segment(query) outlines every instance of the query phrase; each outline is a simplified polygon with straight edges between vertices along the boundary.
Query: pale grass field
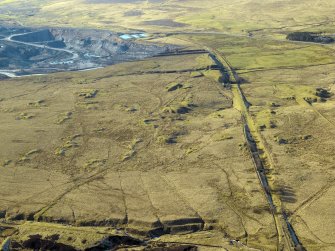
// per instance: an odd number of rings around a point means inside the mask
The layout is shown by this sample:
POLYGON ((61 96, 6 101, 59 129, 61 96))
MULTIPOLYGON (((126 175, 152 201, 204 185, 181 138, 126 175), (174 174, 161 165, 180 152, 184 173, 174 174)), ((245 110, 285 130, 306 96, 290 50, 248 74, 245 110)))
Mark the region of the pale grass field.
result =
MULTIPOLYGON (((89 27, 124 32, 139 30, 151 33, 160 32, 160 36, 153 35, 149 41, 178 44, 188 48, 201 48, 205 46, 216 49, 225 55, 244 82, 242 89, 251 105, 250 115, 271 156, 273 168, 268 174, 272 189, 283 210, 287 212, 291 223, 303 245, 309 250, 334 250, 334 182, 335 178, 334 159, 335 144, 334 95, 322 103, 315 90, 320 86, 334 93, 335 87, 335 45, 288 42, 284 39, 290 31, 311 31, 335 34, 334 23, 335 1, 298 1, 260 0, 180 1, 174 0, 155 3, 148 1, 139 1, 135 3, 90 3, 76 0, 62 1, 30 1, 31 5, 41 8, 33 15, 19 14, 11 10, 9 6, 22 6, 23 1, 13 1, 3 3, 5 19, 18 21, 31 26, 89 27), (164 32, 216 32, 216 34, 188 34, 165 37, 164 32), (311 105, 306 102, 305 98, 318 100, 311 105), (280 144, 279 139, 286 140, 287 144, 280 144), (134 9, 136 16, 128 15, 134 9)), ((128 73, 134 70, 165 69, 182 69, 212 63, 203 57, 176 59, 149 60, 144 63, 132 63, 73 76, 70 72, 48 78, 56 86, 40 90, 45 97, 49 92, 56 94, 50 105, 52 114, 48 118, 38 109, 28 111, 37 116, 30 121, 11 120, 25 111, 28 100, 12 101, 2 108, 3 121, 9 121, 2 125, 2 161, 18 159, 36 148, 34 144, 22 142, 19 148, 10 141, 25 128, 31 129, 38 125, 47 126, 45 141, 39 141, 39 148, 47 147, 50 139, 57 135, 48 151, 52 156, 55 150, 67 143, 61 135, 65 131, 75 134, 74 118, 67 121, 68 127, 50 124, 48 120, 57 121, 73 110, 84 116, 82 131, 89 139, 76 138, 79 145, 95 145, 84 149, 89 159, 70 151, 75 160, 71 165, 65 165, 69 174, 84 170, 83 166, 98 168, 107 164, 101 160, 110 158, 118 161, 130 158, 122 167, 123 174, 118 178, 109 176, 105 179, 123 179, 124 175, 140 170, 145 171, 144 186, 153 186, 163 190, 158 184, 150 183, 151 170, 164 172, 159 178, 172 182, 186 202, 199 214, 203 214, 215 231, 183 236, 163 236, 163 240, 172 241, 179 240, 218 243, 217 236, 224 232, 235 238, 243 235, 243 227, 252 233, 248 238, 251 247, 258 247, 267 250, 275 249, 275 236, 272 222, 267 211, 261 211, 262 226, 257 230, 258 225, 248 216, 255 205, 245 198, 252 189, 260 190, 250 158, 243 150, 244 141, 240 115, 232 105, 233 93, 223 89, 224 99, 217 88, 218 71, 203 72, 205 76, 191 82, 200 87, 201 95, 192 89, 183 91, 192 95, 200 106, 194 109, 195 113, 185 114, 185 120, 163 123, 157 116, 159 111, 177 110, 181 102, 190 102, 188 98, 170 103, 166 100, 173 97, 168 93, 163 95, 164 85, 177 80, 189 80, 189 76, 179 75, 160 76, 159 84, 154 78, 143 76, 137 80, 133 77, 104 77, 108 72, 128 73), (225 182, 221 183, 210 179, 207 172, 218 172, 217 166, 224 169, 237 190, 231 201, 225 197, 213 199, 218 191, 224 194, 227 188, 225 182), (104 132, 98 137, 93 133, 96 113, 101 117, 101 125, 96 130, 111 124, 112 136, 122 142, 110 156, 104 147, 108 141, 104 132), (88 104, 76 100, 77 91, 99 89, 96 99, 100 102, 88 104), (95 79, 104 78, 84 88, 71 84, 73 78, 95 79), (127 109, 141 109, 136 121, 132 124, 127 109), (131 135, 144 131, 145 147, 131 135), (239 221, 231 212, 231 202, 245 224, 232 224, 239 221), (163 146, 175 134, 180 136, 176 144, 163 146), (123 87, 122 91, 114 92, 109 83, 116 83, 123 87), (22 123, 16 132, 9 130, 15 123, 22 123), (151 158, 145 148, 155 152, 155 158, 151 158), (148 119, 150 112, 157 115, 154 120, 148 119), (133 104, 125 102, 130 97, 137 102, 133 104), (219 104, 225 104, 224 110, 218 112, 219 104), (190 175, 187 186, 181 181, 190 175), (245 208, 241 208, 245 200, 250 202, 245 208), (60 91, 64 83, 68 92, 60 91), (124 120, 119 121, 120 114, 124 114, 124 120), (140 146, 138 155, 134 154, 140 146), (131 92, 136 87, 137 93, 131 92)), ((34 92, 34 85, 23 80, 14 85, 10 82, 0 83, 9 96, 17 96, 24 92, 34 92)), ((51 219, 60 212, 71 220, 71 209, 61 211, 58 205, 42 214, 51 219)), ((129 224, 134 227, 150 228, 155 219, 150 213, 144 224, 135 220, 129 224)), ((170 211, 180 213, 179 217, 196 219, 193 211, 181 206, 180 212, 174 207, 170 211)), ((142 196, 145 192, 134 191, 128 181, 124 184, 130 192, 142 196)), ((133 218, 146 218, 141 213, 135 206, 133 218)), ((165 206, 159 202, 159 194, 151 194, 159 208, 165 206)), ((122 218, 124 208, 114 211, 115 218, 122 218)), ((59 162, 52 162, 54 170, 61 171, 59 162)), ((253 202, 267 205, 262 196, 253 202)), ((162 209, 163 218, 167 221, 171 215, 162 209)), ((39 87, 46 80, 33 79, 39 87)), ((36 100, 44 98, 34 94, 29 99, 36 100)), ((71 197, 61 203, 71 204, 71 197)), ((79 217, 94 217, 82 213, 79 217)), ((7 165, 15 168, 14 161, 7 165)), ((37 167, 44 166, 41 159, 37 167)), ((30 117, 28 112, 20 117, 30 117)), ((56 176, 59 181, 66 178, 56 176)), ((138 202, 130 200, 132 206, 138 202)), ((36 132, 35 138, 43 132, 36 132)), ((142 209, 150 206, 145 203, 142 209)))

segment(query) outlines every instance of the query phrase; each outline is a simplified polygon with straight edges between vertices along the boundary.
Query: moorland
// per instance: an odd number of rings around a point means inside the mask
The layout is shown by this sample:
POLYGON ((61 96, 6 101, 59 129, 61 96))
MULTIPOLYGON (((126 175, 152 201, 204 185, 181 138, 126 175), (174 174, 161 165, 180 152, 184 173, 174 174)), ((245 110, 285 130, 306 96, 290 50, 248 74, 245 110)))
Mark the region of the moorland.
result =
POLYGON ((145 32, 149 35, 137 42, 180 48, 177 52, 132 62, 126 62, 87 72, 63 72, 45 75, 0 80, 0 164, 0 217, 0 237, 4 244, 17 249, 54 245, 72 250, 116 249, 147 250, 334 250, 335 218, 334 210, 335 176, 334 168, 335 132, 334 107, 335 75, 334 42, 288 40, 288 35, 293 33, 318 34, 322 37, 334 38, 334 3, 330 1, 281 1, 277 0, 209 1, 186 0, 182 1, 101 0, 33 1, 9 0, 0 3, 0 15, 3 25, 23 27, 86 28, 125 33, 145 32))

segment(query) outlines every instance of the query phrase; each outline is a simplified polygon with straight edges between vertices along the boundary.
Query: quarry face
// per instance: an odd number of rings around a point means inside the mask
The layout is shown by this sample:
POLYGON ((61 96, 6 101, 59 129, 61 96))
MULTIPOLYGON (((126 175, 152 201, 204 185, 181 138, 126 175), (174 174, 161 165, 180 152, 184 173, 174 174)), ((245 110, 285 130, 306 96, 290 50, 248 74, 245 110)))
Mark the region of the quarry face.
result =
POLYGON ((168 51, 172 48, 167 45, 157 45, 143 41, 145 34, 135 33, 131 35, 114 33, 109 31, 81 29, 60 28, 44 29, 16 28, 0 27, 0 76, 14 77, 23 75, 40 74, 62 71, 66 71, 83 70, 102 67, 122 62, 137 60, 152 56, 168 51))

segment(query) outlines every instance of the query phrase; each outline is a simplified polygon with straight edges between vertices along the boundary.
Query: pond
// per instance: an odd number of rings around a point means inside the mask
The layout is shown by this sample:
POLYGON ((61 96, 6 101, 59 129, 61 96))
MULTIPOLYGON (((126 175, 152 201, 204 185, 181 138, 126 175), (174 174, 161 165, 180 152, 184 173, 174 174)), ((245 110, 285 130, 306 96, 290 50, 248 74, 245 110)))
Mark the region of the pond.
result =
POLYGON ((148 37, 148 34, 144 33, 135 33, 133 34, 123 34, 119 36, 120 38, 124 40, 137 39, 148 37))

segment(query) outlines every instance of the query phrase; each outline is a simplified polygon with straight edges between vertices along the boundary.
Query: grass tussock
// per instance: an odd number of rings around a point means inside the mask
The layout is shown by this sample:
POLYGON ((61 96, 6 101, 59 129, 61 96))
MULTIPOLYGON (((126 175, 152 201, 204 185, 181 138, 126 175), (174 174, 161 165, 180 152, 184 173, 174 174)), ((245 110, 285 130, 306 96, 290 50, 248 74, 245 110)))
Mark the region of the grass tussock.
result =
POLYGON ((77 95, 80 97, 84 97, 86 99, 94 98, 97 95, 98 91, 97 89, 83 89, 85 90, 81 90, 81 92, 77 95))

